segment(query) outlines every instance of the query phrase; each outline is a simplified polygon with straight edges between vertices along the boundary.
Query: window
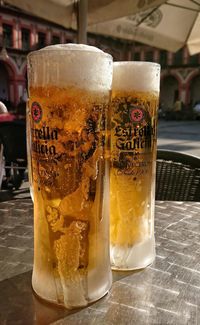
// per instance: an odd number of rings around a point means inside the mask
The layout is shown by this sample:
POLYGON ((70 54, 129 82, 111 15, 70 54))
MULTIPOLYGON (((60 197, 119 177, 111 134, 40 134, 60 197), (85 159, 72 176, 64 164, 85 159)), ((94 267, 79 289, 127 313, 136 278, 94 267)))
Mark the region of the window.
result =
POLYGON ((51 43, 54 44, 59 44, 60 42, 60 37, 58 36, 54 35, 53 34, 51 43))
POLYGON ((25 28, 22 28, 22 32, 21 30, 22 36, 22 49, 25 50, 29 50, 30 48, 30 30, 25 28))
POLYGON ((140 52, 135 52, 133 55, 133 60, 136 61, 140 61, 140 52))
POLYGON ((148 51, 146 52, 145 53, 145 61, 152 62, 154 59, 154 55, 153 51, 148 51))
POLYGON ((13 30, 12 26, 7 24, 3 24, 3 46, 8 47, 12 47, 13 45, 13 30))
POLYGON ((160 62, 161 66, 166 66, 168 62, 167 61, 167 51, 163 50, 161 50, 160 53, 160 62))
MULTIPOLYGON (((75 42, 71 39, 66 39, 65 42, 68 43, 73 43, 75 42)), ((94 45, 94 44, 90 44, 91 45, 95 46, 94 45)), ((88 43, 89 44, 89 40, 88 43)))
POLYGON ((189 56, 189 64, 194 65, 198 65, 199 61, 199 55, 197 54, 195 55, 189 56))
POLYGON ((174 52, 173 64, 177 66, 182 65, 183 63, 183 49, 180 50, 175 53, 174 52))
POLYGON ((41 48, 45 46, 46 44, 46 37, 45 33, 42 32, 38 32, 38 47, 41 48))

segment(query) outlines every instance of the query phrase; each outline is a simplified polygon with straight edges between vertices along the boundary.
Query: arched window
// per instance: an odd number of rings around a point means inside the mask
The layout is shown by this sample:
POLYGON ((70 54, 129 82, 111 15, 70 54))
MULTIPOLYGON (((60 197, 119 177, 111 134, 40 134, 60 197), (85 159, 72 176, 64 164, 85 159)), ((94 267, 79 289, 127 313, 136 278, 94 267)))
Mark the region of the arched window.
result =
POLYGON ((162 104, 165 110, 167 110, 172 109, 175 101, 179 96, 179 85, 177 80, 174 76, 168 75, 161 80, 160 93, 160 101, 162 104))
POLYGON ((3 62, 0 62, 0 100, 7 101, 9 98, 9 76, 6 67, 5 67, 3 62))

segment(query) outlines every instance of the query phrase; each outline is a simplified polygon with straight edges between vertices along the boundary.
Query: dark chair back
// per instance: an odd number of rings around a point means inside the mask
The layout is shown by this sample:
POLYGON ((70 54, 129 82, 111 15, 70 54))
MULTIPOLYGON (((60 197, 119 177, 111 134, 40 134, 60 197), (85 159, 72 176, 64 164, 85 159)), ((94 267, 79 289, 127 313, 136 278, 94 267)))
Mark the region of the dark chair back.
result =
POLYGON ((157 153, 156 180, 156 200, 188 201, 200 201, 200 158, 187 154, 173 151, 163 150, 158 150, 157 153))
POLYGON ((6 162, 10 163, 12 162, 16 162, 18 158, 19 159, 24 159, 25 161, 27 160, 26 145, 26 125, 25 120, 14 120, 16 121, 5 122, 1 122, 0 125, 0 140, 3 144, 4 150, 4 155, 6 162))

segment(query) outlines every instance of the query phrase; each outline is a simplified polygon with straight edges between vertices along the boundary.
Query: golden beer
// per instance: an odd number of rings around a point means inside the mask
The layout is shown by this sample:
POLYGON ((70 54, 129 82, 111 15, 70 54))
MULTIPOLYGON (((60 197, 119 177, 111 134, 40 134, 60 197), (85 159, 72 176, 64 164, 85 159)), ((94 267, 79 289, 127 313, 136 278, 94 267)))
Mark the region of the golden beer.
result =
POLYGON ((111 252, 111 264, 114 269, 119 269, 124 270, 141 268, 146 266, 152 262, 155 256, 154 229, 154 206, 156 147, 157 121, 157 114, 159 91, 159 65, 151 63, 132 62, 126 63, 114 63, 112 103, 111 111, 112 115, 111 144, 110 198, 110 230, 111 252))
POLYGON ((112 60, 110 56, 99 50, 87 46, 68 45, 64 46, 52 46, 32 54, 29 58, 29 114, 31 142, 30 140, 32 181, 34 200, 34 265, 32 282, 33 288, 38 295, 45 299, 70 308, 86 305, 91 302, 100 298, 108 291, 111 285, 111 274, 109 262, 109 220, 108 182, 109 172, 107 138, 107 118, 112 76, 112 60))

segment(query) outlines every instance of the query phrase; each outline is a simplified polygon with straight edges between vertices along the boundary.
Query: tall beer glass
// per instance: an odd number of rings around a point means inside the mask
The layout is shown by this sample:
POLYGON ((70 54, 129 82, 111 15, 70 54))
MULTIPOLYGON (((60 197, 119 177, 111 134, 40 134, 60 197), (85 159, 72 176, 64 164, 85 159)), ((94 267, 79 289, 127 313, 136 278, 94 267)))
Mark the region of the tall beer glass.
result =
POLYGON ((28 57, 29 104, 28 109, 28 121, 30 121, 30 131, 31 139, 30 144, 31 160, 30 158, 34 203, 34 264, 32 280, 33 289, 42 298, 69 308, 84 306, 106 294, 111 285, 111 277, 109 247, 109 184, 107 180, 109 176, 109 167, 107 149, 107 116, 110 97, 112 78, 112 57, 97 48, 84 45, 70 44, 50 46, 32 53, 28 57))
POLYGON ((153 261, 155 256, 154 223, 155 179, 156 149, 157 110, 158 106, 160 73, 160 67, 157 63, 141 62, 114 62, 113 80, 111 148, 110 201, 111 226, 110 229, 111 251, 111 264, 113 269, 126 270, 136 269, 145 267, 153 261))

